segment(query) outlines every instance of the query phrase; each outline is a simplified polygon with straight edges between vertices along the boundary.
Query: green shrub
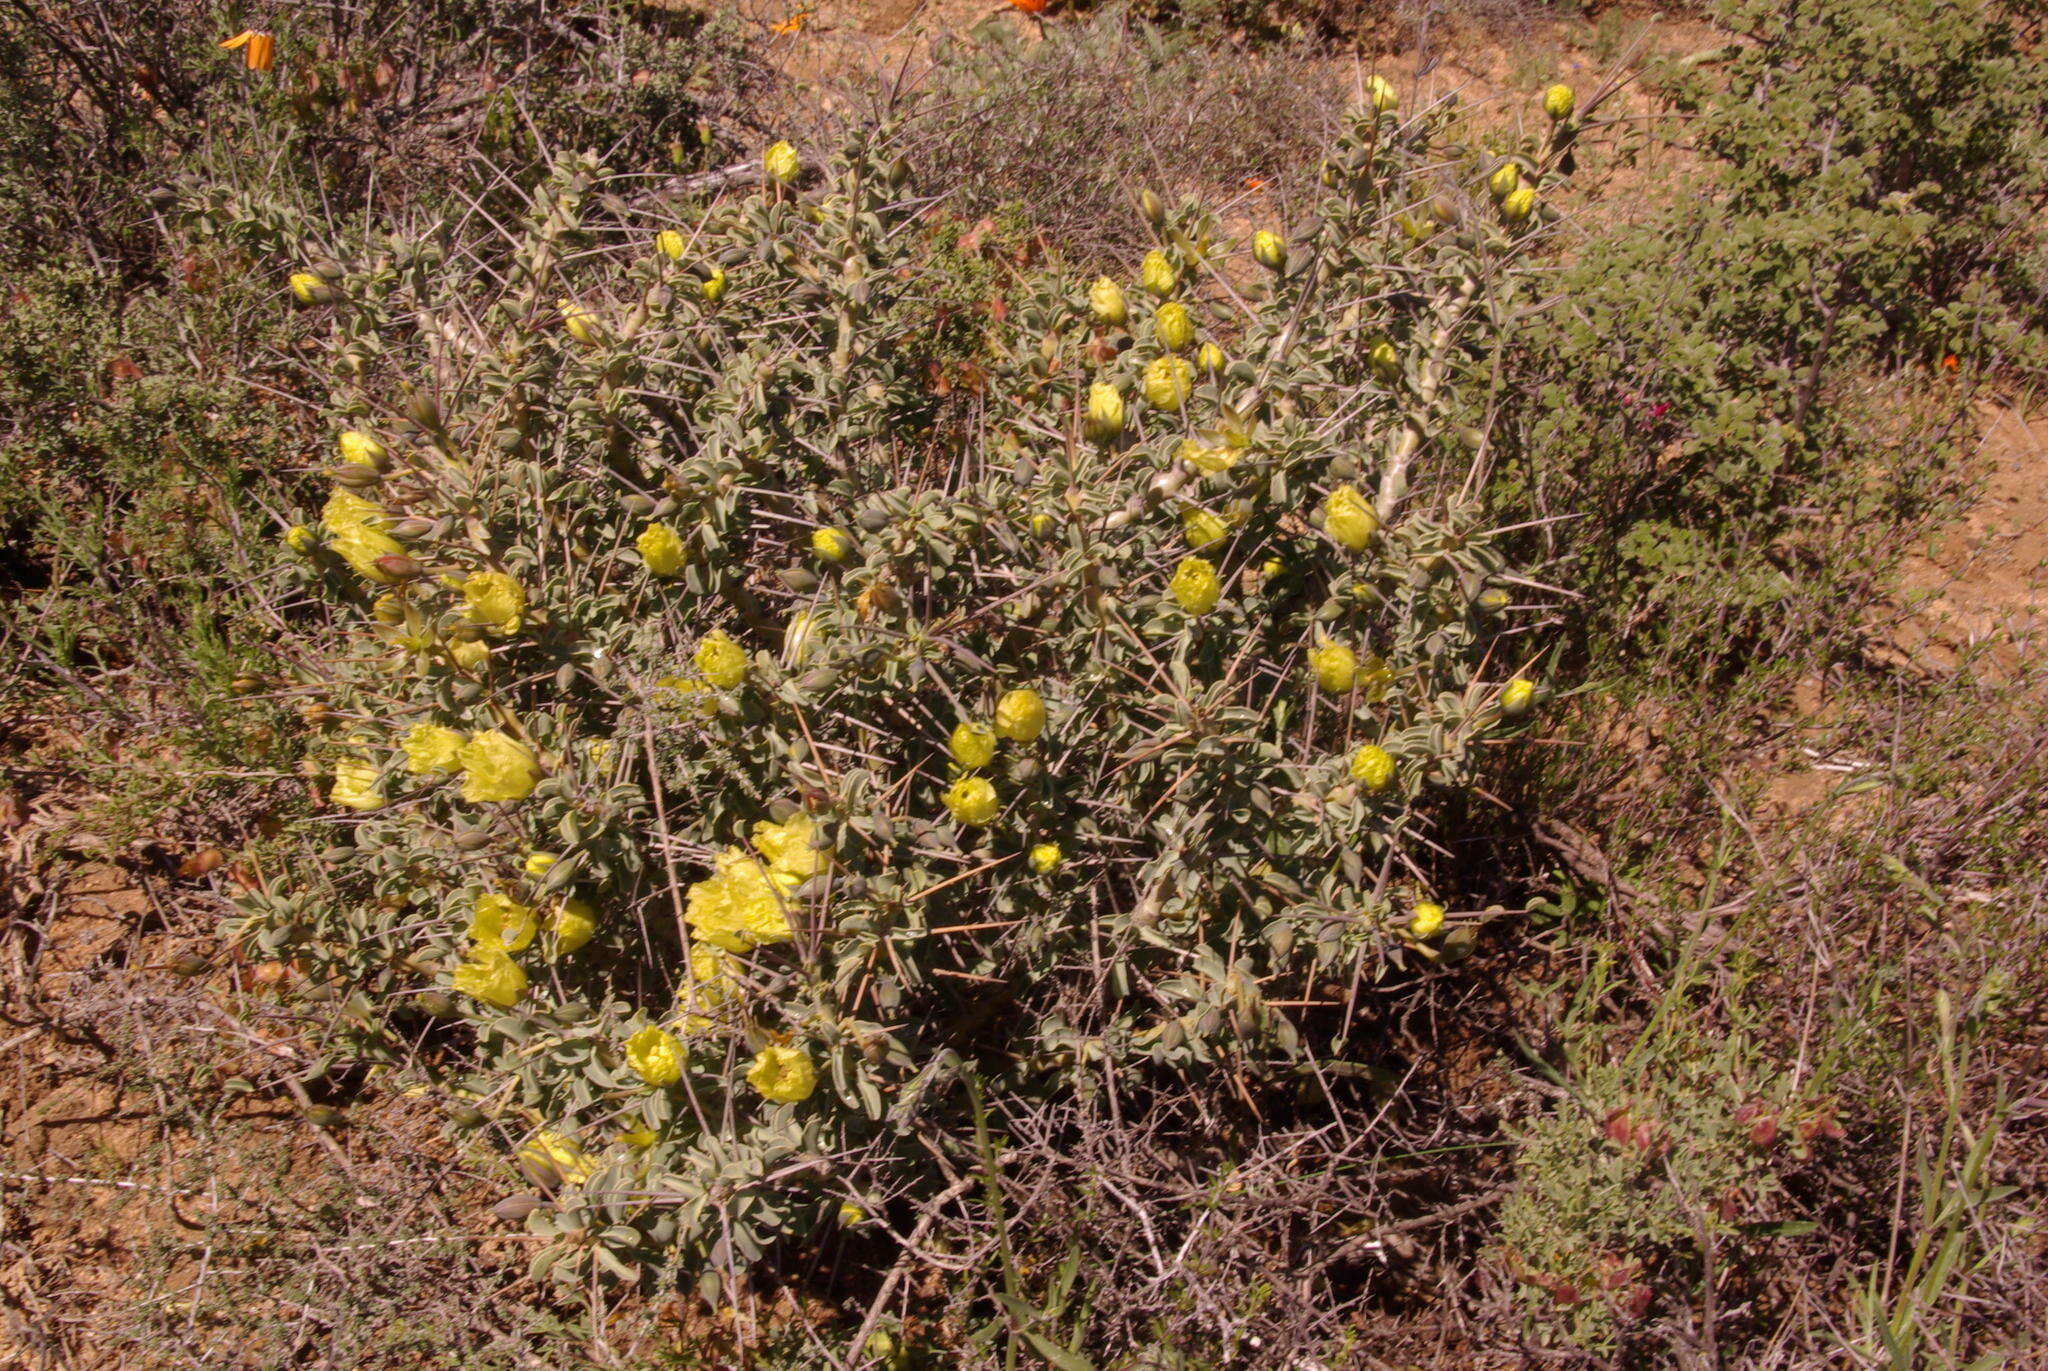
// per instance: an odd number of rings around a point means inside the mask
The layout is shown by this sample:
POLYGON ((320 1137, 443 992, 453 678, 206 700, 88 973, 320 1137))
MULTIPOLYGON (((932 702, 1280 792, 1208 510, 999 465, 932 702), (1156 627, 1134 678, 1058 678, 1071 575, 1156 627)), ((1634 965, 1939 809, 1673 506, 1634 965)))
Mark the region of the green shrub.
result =
MULTIPOLYGON (((330 322, 335 494, 286 539, 304 557, 278 594, 326 599, 351 625, 279 644, 290 683, 325 731, 319 868, 246 900, 230 934, 341 997, 367 1055, 406 1061, 426 1019, 466 1023, 475 1048, 431 1070, 462 1120, 488 1127, 554 1197, 527 1221, 551 1243, 536 1270, 631 1277, 673 1253, 710 1288, 775 1245, 938 1188, 946 1168, 980 1166, 962 1097, 985 1087, 1006 1111, 1215 1064, 1283 1077, 1309 1070, 1291 1000, 1319 975, 1412 973, 1469 951, 1478 919, 1433 906, 1432 817, 1523 724, 1539 654, 1472 491, 1528 232, 1475 216, 1456 234, 1407 213, 1430 192, 1459 197, 1490 168, 1446 158, 1452 116, 1364 110, 1328 161, 1312 230, 1256 266, 1194 205, 1151 207, 1161 244, 1124 284, 1025 274, 982 344, 989 379, 970 405, 939 402, 897 330, 923 308, 907 170, 885 143, 855 147, 805 193, 771 182, 672 218, 635 209, 633 181, 570 158, 502 230, 477 218, 379 235, 299 282, 330 322)), ((290 211, 199 187, 188 208, 199 232, 282 246, 312 237, 290 211)))

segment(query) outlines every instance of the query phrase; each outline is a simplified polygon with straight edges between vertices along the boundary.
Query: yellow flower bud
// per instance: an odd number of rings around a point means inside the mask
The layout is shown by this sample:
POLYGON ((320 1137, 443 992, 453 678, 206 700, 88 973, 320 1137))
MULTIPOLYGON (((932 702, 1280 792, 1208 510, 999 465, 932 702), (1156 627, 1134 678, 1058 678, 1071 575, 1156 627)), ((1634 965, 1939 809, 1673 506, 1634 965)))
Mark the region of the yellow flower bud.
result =
MULTIPOLYGON (((516 1151, 519 1164, 529 1177, 539 1183, 549 1190, 560 1184, 580 1185, 596 1171, 596 1162, 573 1140, 542 1129, 516 1151)), ((525 983, 523 972, 520 978, 522 989, 525 983)))
POLYGON ((1315 678, 1321 690, 1333 694, 1349 693, 1356 679, 1358 663, 1356 655, 1349 647, 1334 643, 1326 643, 1310 652, 1310 661, 1315 678))
POLYGON ((558 301, 558 308, 566 328, 572 337, 581 343, 590 344, 597 342, 598 316, 588 308, 572 300, 565 299, 558 301))
POLYGON ((1143 378, 1143 389, 1147 401, 1153 408, 1166 412, 1178 412, 1191 392, 1193 383, 1192 367, 1185 359, 1175 356, 1165 356, 1156 359, 1147 366, 1143 378))
POLYGON ((1380 340, 1368 350, 1368 360, 1374 371, 1383 381, 1393 382, 1401 375, 1401 361, 1398 351, 1390 341, 1380 340))
POLYGON ((527 855, 522 864, 522 869, 528 876, 536 878, 543 876, 556 864, 559 859, 556 854, 537 851, 527 855))
POLYGON ((318 544, 318 540, 312 529, 304 525, 295 525, 288 529, 283 536, 283 541, 290 550, 302 556, 309 555, 318 544))
POLYGON ((1528 713, 1534 702, 1536 689, 1534 683, 1525 678, 1517 677, 1509 682, 1504 689, 1500 698, 1501 713, 1507 718, 1518 718, 1528 713))
POLYGON ((727 274, 722 267, 714 266, 709 274, 703 281, 700 287, 700 294, 707 303, 716 304, 726 292, 728 280, 727 274))
POLYGON ((1097 278, 1089 290, 1089 301, 1091 314, 1096 323, 1106 327, 1119 327, 1125 324, 1128 318, 1128 309, 1124 295, 1117 283, 1106 276, 1097 278))
POLYGON ((702 638, 694 654, 694 661, 700 673, 713 685, 721 689, 734 689, 746 679, 748 664, 744 651, 721 630, 714 630, 702 638))
POLYGON ((971 775, 959 778, 944 792, 943 802, 955 820, 964 825, 985 825, 994 820, 1000 811, 1000 803, 993 785, 986 779, 971 775))
POLYGON ((631 1035, 625 1043, 627 1062, 648 1086, 660 1090, 681 1080, 683 1052, 681 1043, 670 1034, 657 1027, 648 1026, 631 1035))
POLYGON ((1514 161, 1505 161, 1490 177, 1488 183, 1489 192, 1497 203, 1503 201, 1520 186, 1521 179, 1519 166, 1514 161))
POLYGON ((335 297, 335 291, 320 277, 306 271, 290 274, 289 285, 292 293, 300 303, 309 305, 329 302, 335 297))
POLYGON ((1563 121, 1571 117, 1576 108, 1576 97, 1572 87, 1559 82, 1547 88, 1542 101, 1544 111, 1554 121, 1563 121))
POLYGON ((1377 515, 1370 504, 1354 486, 1344 484, 1331 491, 1325 503, 1324 528, 1335 541, 1352 552, 1364 551, 1379 528, 1377 515))
POLYGON ((778 141, 766 150, 763 161, 764 169, 769 178, 780 185, 788 185, 797 178, 801 170, 801 164, 796 150, 786 141, 778 141))
POLYGON ((1413 907, 1409 927, 1411 934, 1420 939, 1426 939, 1435 934, 1443 925, 1445 912, 1440 905, 1430 902, 1420 902, 1413 907))
POLYGON ((465 671, 474 673, 489 661, 490 653, 488 645, 479 640, 458 640, 450 645, 450 655, 457 666, 465 671))
POLYGON ((1255 233, 1253 240, 1253 254, 1256 261, 1268 270, 1278 273, 1285 268, 1287 248, 1284 240, 1279 234, 1266 230, 1261 230, 1255 233))
POLYGON ((394 628, 404 623, 406 618, 406 603, 400 592, 388 591, 374 597, 371 607, 372 617, 380 624, 394 628))
POLYGON ((552 914, 549 925, 550 960, 573 953, 592 940, 597 930, 596 909, 581 898, 571 898, 562 902, 552 914))
POLYGON ((949 738, 949 751, 956 765, 970 770, 986 767, 993 761, 996 750, 996 735, 987 727, 964 721, 955 726, 949 738))
POLYGON ((347 430, 340 434, 337 441, 341 457, 346 462, 380 467, 387 455, 387 451, 374 437, 356 430, 347 430))
POLYGON ((817 625, 817 616, 808 612, 800 612, 791 616, 784 629, 782 661, 784 666, 792 669, 801 665, 809 658, 817 625))
POLYGON ((853 555, 854 546, 850 535, 838 528, 822 527, 813 531, 810 541, 813 552, 820 558, 828 563, 843 564, 853 555))
POLYGON ((357 811, 375 810, 386 803, 386 797, 379 784, 379 769, 370 761, 359 759, 342 759, 333 765, 333 778, 329 794, 330 802, 357 811))
POLYGON ((1478 608, 1488 613, 1498 613, 1507 609, 1511 602, 1511 597, 1504 588, 1494 587, 1482 591, 1475 601, 1478 608))
POLYGON ((521 626, 527 602, 524 589, 516 579, 503 572, 486 571, 472 574, 462 584, 465 618, 498 634, 516 633, 521 626))
POLYGON ((1179 283, 1178 271, 1164 253, 1156 249, 1147 253, 1142 263, 1141 278, 1144 288, 1157 297, 1163 299, 1173 294, 1179 283))
POLYGON ((367 525, 356 525, 341 529, 328 543, 360 576, 377 584, 388 585, 396 583, 401 577, 377 563, 383 557, 404 557, 405 549, 387 535, 367 525))
POLYGON ((1055 533, 1057 526, 1056 522, 1050 514, 1040 513, 1032 516, 1030 526, 1033 536, 1042 539, 1048 539, 1055 533))
POLYGON ((664 523, 649 524, 636 539, 635 546, 649 572, 659 577, 674 577, 680 573, 685 562, 685 545, 675 529, 664 523))
POLYGON ((1228 526, 1221 517, 1210 511, 1198 508, 1190 508, 1183 512, 1182 520, 1184 536, 1191 547, 1199 551, 1220 543, 1227 539, 1229 531, 1228 526))
POLYGON ((1379 113, 1387 113, 1397 108, 1399 103, 1398 94, 1393 86, 1384 78, 1376 74, 1366 80, 1366 94, 1369 102, 1374 110, 1379 113))
POLYGON ((1121 393, 1112 385, 1098 381, 1090 386, 1084 429, 1090 440, 1103 444, 1112 442, 1123 433, 1125 425, 1125 406, 1121 393))
POLYGON ((408 760, 408 771, 414 774, 425 774, 435 772, 454 772, 459 769, 459 755, 468 738, 457 730, 423 721, 414 725, 404 738, 402 746, 408 760))
POLYGON ((838 1223, 847 1226, 856 1226, 865 1221, 867 1215, 865 1210, 859 1205, 849 1202, 842 1202, 837 1211, 838 1223))
POLYGON ((1376 744, 1367 744, 1356 750, 1348 764, 1351 778, 1373 793, 1382 790, 1392 781, 1395 769, 1394 758, 1385 750, 1376 744))
POLYGON ((1210 613, 1220 601, 1221 585, 1212 563, 1198 557, 1186 557, 1179 563, 1170 582, 1170 593, 1183 610, 1192 615, 1201 616, 1210 613))
POLYGON ((662 231, 656 235, 655 246, 658 251, 673 261, 680 261, 686 252, 686 240, 679 231, 671 229, 662 231))
POLYGON ((1034 872, 1040 876, 1050 875, 1060 867, 1063 857, 1061 847, 1056 843, 1047 842, 1034 845, 1029 851, 1028 862, 1034 872))
POLYGON ((1195 327, 1188 309, 1177 301, 1159 305, 1154 317, 1155 333, 1161 345, 1174 352, 1182 351, 1194 343, 1195 327))
POLYGON ((1502 216, 1507 223, 1520 225, 1529 218, 1535 206, 1537 198, 1535 188, 1523 184, 1506 196, 1501 203, 1502 216))
POLYGON ((1212 342, 1204 342, 1196 353, 1196 365, 1201 372, 1212 377, 1221 373, 1227 364, 1227 357, 1221 348, 1212 342))
POLYGON ((530 795, 540 779, 539 763, 528 747, 506 733, 495 729, 476 733, 458 753, 457 761, 465 774, 462 796, 468 802, 499 802, 520 800, 530 795))
POLYGON ((815 1069, 808 1055, 800 1048, 771 1046, 761 1050, 745 1078, 763 1097, 778 1103, 798 1103, 809 1097, 817 1086, 815 1069))
POLYGON ((1047 720, 1047 712, 1043 699, 1035 689, 1024 687, 1010 690, 999 699, 995 711, 994 732, 1001 737, 1014 742, 1027 744, 1036 740, 1044 730, 1047 720))

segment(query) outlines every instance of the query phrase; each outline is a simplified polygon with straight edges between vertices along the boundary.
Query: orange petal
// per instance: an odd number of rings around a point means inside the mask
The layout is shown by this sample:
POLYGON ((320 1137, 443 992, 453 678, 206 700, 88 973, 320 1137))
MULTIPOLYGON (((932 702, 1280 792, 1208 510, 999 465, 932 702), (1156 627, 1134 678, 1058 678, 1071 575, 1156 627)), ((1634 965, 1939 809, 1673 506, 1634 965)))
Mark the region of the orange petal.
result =
POLYGON ((245 30, 240 33, 220 43, 219 48, 231 50, 241 48, 248 44, 256 35, 252 30, 245 30))

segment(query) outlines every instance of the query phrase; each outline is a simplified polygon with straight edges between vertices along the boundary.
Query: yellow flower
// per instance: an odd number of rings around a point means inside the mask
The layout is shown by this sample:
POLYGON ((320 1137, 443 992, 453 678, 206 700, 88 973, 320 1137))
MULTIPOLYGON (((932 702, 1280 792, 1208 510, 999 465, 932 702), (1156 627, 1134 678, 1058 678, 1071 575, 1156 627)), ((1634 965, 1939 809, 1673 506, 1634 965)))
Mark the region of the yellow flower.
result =
POLYGON ((847 533, 839 529, 821 526, 812 533, 810 541, 814 553, 826 562, 837 564, 844 563, 853 554, 853 541, 847 533))
POLYGON ((1222 349, 1212 342, 1204 342, 1196 352, 1196 368, 1207 375, 1214 376, 1221 373, 1227 363, 1227 358, 1222 349))
POLYGON ((778 141, 766 150, 763 161, 764 169, 769 177, 778 184, 788 185, 800 175, 801 166, 797 151, 786 141, 778 141))
POLYGON ((655 246, 658 251, 673 261, 680 261, 686 252, 686 241, 683 235, 678 231, 672 229, 659 232, 655 239, 655 246))
POLYGON ((1014 742, 1027 744, 1037 739, 1044 730, 1047 720, 1047 712, 1043 699, 1035 689, 1023 687, 1009 690, 999 700, 995 710, 994 731, 999 736, 1014 742))
POLYGON ((1311 651, 1310 660, 1317 683, 1323 691, 1333 694, 1343 694, 1349 692, 1355 682, 1358 664, 1356 655, 1349 647, 1334 643, 1326 643, 1311 651))
POLYGON ((564 901, 554 909, 548 922, 550 960, 560 956, 572 954, 591 941, 597 930, 597 912, 594 906, 579 898, 572 897, 564 901))
POLYGON ((701 674, 717 688, 730 690, 737 687, 746 679, 748 668, 745 652, 721 630, 714 630, 701 640, 694 653, 694 661, 701 674))
POLYGON ((767 859, 771 872, 803 879, 819 874, 828 868, 833 854, 829 848, 816 846, 817 831, 815 823, 809 814, 799 810, 780 824, 765 820, 754 824, 751 841, 756 850, 767 859))
POLYGON ((1180 461, 1205 474, 1220 474, 1231 470, 1241 458, 1242 453, 1226 446, 1208 446, 1193 438, 1183 439, 1176 450, 1176 455, 1180 461))
POLYGON ((284 533, 283 541, 290 550, 302 556, 310 554, 319 543, 312 529, 304 525, 294 525, 284 533))
POLYGON ((1179 278, 1177 270, 1163 252, 1155 249, 1147 253, 1142 263, 1141 274, 1142 283, 1147 291, 1162 299, 1171 295, 1177 287, 1179 278))
POLYGON ((1527 713, 1535 699, 1535 684, 1524 678, 1517 677, 1509 682, 1504 689, 1500 698, 1501 713, 1507 718, 1518 718, 1527 713))
POLYGON ((495 729, 476 733, 460 750, 457 761, 465 774, 461 797, 469 802, 495 802, 521 800, 530 795, 540 779, 539 763, 528 747, 505 733, 495 729))
POLYGON ((1286 244, 1279 234, 1261 229, 1253 237, 1253 254, 1256 261, 1265 268, 1276 273, 1284 268, 1286 260, 1286 244))
POLYGON ((786 897, 802 879, 790 873, 772 871, 743 848, 729 846, 714 859, 714 875, 693 885, 687 893, 685 919, 699 939, 732 952, 745 952, 758 945, 787 941, 793 936, 786 912, 786 897))
POLYGON ((522 869, 528 876, 536 878, 543 877, 560 859, 553 853, 536 851, 527 855, 522 864, 522 869))
POLYGON ((1370 791, 1376 792, 1385 788, 1393 780, 1395 765, 1392 755, 1376 744, 1367 744, 1356 750, 1349 763, 1349 771, 1352 778, 1370 791))
POLYGON ((648 570, 658 577, 673 577, 681 572, 685 559, 685 547, 676 530, 664 523, 655 523, 647 526, 637 538, 635 546, 648 570))
POLYGON ((621 1131, 617 1136, 617 1141, 635 1151, 643 1151, 659 1140, 659 1135, 651 1128, 642 1127, 621 1131))
POLYGON ((1063 856, 1061 847, 1055 843, 1048 842, 1035 845, 1029 850, 1028 861, 1034 873, 1042 876, 1051 874, 1057 870, 1062 862, 1063 856))
POLYGON ((386 449, 370 435, 356 430, 346 430, 339 435, 338 447, 344 462, 376 466, 386 457, 386 449))
POLYGON ((360 811, 375 810, 387 802, 379 783, 379 769, 374 763, 359 759, 344 759, 334 763, 329 798, 332 803, 360 811))
POLYGON ((1205 615, 1214 609, 1220 600, 1221 586, 1213 565, 1200 557, 1186 557, 1179 563, 1170 583, 1170 593, 1184 611, 1197 616, 1205 615))
POLYGON ((572 300, 564 299, 557 302, 566 330, 580 343, 591 344, 597 341, 598 316, 587 307, 572 300))
POLYGON ((1186 306, 1176 302, 1169 302, 1159 306, 1155 313, 1155 333, 1161 344, 1172 352, 1183 351, 1193 343, 1195 334, 1194 322, 1186 306))
POLYGON ((1221 517, 1205 509, 1191 507, 1183 512, 1182 521, 1184 535, 1190 546, 1198 551, 1222 542, 1228 537, 1229 527, 1221 517))
POLYGON ((993 761, 996 750, 996 735, 989 728, 963 720, 952 731, 949 741, 949 752, 956 764, 970 770, 988 766, 993 761))
POLYGON ((1489 177, 1488 184, 1489 191, 1496 202, 1502 202, 1519 187, 1521 178, 1519 167, 1514 161, 1506 161, 1489 177))
POLYGON ((463 670, 474 673, 489 661, 490 651, 488 645, 478 640, 458 640, 450 644, 449 651, 454 663, 463 670))
POLYGON ((290 274, 289 286, 296 299, 303 304, 323 303, 332 298, 333 291, 320 277, 311 273, 299 272, 290 274))
POLYGON ((1125 426, 1125 407, 1122 395, 1112 384, 1097 382, 1090 386, 1084 429, 1086 436, 1097 443, 1107 444, 1121 435, 1125 426))
POLYGON ((770 1046, 760 1051, 746 1076, 747 1081, 767 1099, 780 1103, 798 1103, 809 1097, 816 1089, 816 1073, 810 1058, 801 1048, 770 1046))
POLYGON ((1519 224, 1525 222, 1533 212, 1537 198, 1535 188, 1524 184, 1508 194, 1501 202, 1502 217, 1510 224, 1519 224))
POLYGON ((1379 527, 1379 521, 1372 507, 1355 487, 1345 483, 1332 490, 1326 500, 1324 512, 1324 527, 1326 532, 1343 547, 1354 552, 1362 551, 1368 546, 1379 527))
POLYGON ((1375 74, 1367 79, 1366 86, 1366 93, 1371 106, 1376 112, 1383 113, 1389 112, 1398 107, 1399 99, 1398 94, 1393 86, 1381 76, 1375 74))
POLYGON ((471 622, 482 625, 499 634, 515 633, 520 628, 527 601, 524 589, 516 579, 504 572, 484 571, 470 575, 462 584, 465 617, 471 622))
POLYGON ((733 955, 718 946, 700 942, 691 944, 687 965, 687 973, 677 995, 686 1010, 681 1021, 685 1032, 698 1033, 713 1027, 725 1006, 736 1001, 740 993, 733 955))
POLYGON ((459 754, 467 740, 460 731, 423 721, 414 725, 407 734, 402 745, 408 759, 408 771, 414 774, 437 772, 453 772, 459 769, 459 754))
MULTIPOLYGON (((574 1141, 553 1132, 542 1130, 518 1149, 517 1159, 530 1175, 537 1172, 554 1183, 580 1185, 596 1171, 596 1162, 574 1141)), ((545 1188, 554 1188, 551 1182, 545 1188)))
POLYGON ((487 892, 476 897, 467 935, 478 947, 494 947, 507 952, 522 951, 531 944, 538 930, 538 922, 532 909, 499 892, 487 892))
POLYGON ((466 960, 455 969, 452 978, 452 988, 482 1001, 508 1009, 517 1002, 529 984, 526 973, 501 947, 479 944, 472 948, 466 960))
POLYGON ((659 1089, 675 1084, 682 1076, 682 1044, 672 1035, 657 1027, 648 1026, 631 1035, 626 1041, 627 1062, 648 1086, 659 1089))
POLYGON ((856 1226, 865 1221, 867 1216, 865 1210, 860 1206, 851 1202, 842 1202, 839 1207, 837 1213, 838 1222, 845 1226, 856 1226))
POLYGON ((1091 315, 1098 324, 1109 327, 1123 326, 1128 318, 1128 309, 1124 295, 1117 283, 1106 276, 1097 278, 1089 290, 1089 301, 1091 315))
POLYGON ((1000 811, 1000 804, 994 787, 989 781, 978 776, 964 776, 957 780, 944 792, 943 801, 955 820, 965 825, 985 825, 994 820, 1000 811))
POLYGON ((366 528, 380 531, 389 527, 394 520, 382 506, 342 489, 337 489, 331 494, 323 507, 321 521, 334 534, 357 528, 366 528))
POLYGON ((1542 104, 1547 115, 1554 121, 1562 121, 1569 118, 1576 109, 1576 97, 1572 87, 1559 82, 1547 88, 1544 94, 1542 104))
POLYGON ((1419 902, 1413 908, 1409 927, 1412 934, 1418 938, 1428 938, 1437 932, 1443 925, 1445 912, 1440 905, 1429 902, 1419 902))
POLYGON ((337 553, 361 576, 377 584, 395 584, 401 577, 377 563, 380 558, 405 556, 404 548, 389 536, 366 525, 357 525, 344 528, 330 539, 329 546, 337 553))
POLYGON ((1143 378, 1143 389, 1147 402, 1155 408, 1167 412, 1178 412, 1192 390, 1192 368, 1186 360, 1177 356, 1164 356, 1154 360, 1146 367, 1143 378))
POLYGON ((700 286, 700 294, 707 303, 716 304, 726 292, 728 280, 727 274, 722 267, 714 266, 700 286))

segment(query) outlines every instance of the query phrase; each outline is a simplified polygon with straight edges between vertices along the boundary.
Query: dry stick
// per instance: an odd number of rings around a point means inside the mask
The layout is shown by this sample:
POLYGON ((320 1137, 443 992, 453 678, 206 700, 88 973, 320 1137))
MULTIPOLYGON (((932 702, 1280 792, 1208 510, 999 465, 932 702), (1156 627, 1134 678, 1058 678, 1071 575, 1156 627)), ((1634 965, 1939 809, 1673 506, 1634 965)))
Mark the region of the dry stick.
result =
POLYGON ((892 1267, 866 1314, 850 1345, 856 1348, 864 1348, 884 1308, 905 1276, 912 1257, 911 1249, 924 1238, 944 1206, 973 1188, 977 1178, 968 1175, 955 1182, 926 1205, 925 1210, 905 1244, 906 1250, 892 1267))

